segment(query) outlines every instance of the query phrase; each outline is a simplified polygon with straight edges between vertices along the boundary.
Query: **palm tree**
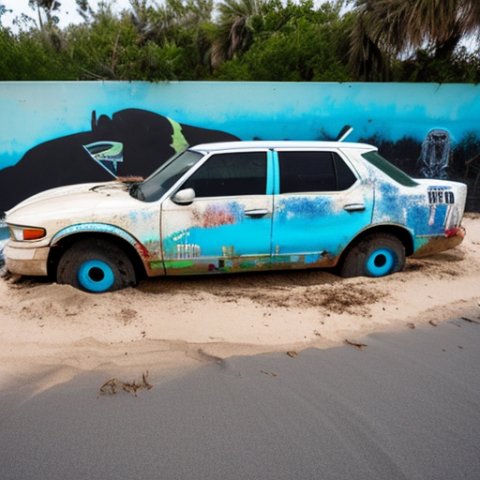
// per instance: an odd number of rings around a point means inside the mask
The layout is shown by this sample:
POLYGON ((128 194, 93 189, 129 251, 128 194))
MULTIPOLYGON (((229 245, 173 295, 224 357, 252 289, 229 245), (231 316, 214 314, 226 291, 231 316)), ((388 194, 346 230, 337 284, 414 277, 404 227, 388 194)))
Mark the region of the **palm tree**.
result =
POLYGON ((255 20, 261 19, 266 4, 266 0, 224 0, 218 6, 219 13, 218 30, 213 44, 211 56, 211 62, 214 67, 226 60, 233 59, 236 55, 245 52, 251 44, 253 39, 254 25, 255 20))
POLYGON ((39 26, 42 31, 44 28, 44 22, 40 13, 42 9, 45 14, 47 25, 58 22, 58 18, 54 14, 59 10, 61 6, 61 2, 57 0, 29 0, 30 7, 37 10, 39 21, 39 26))
POLYGON ((138 31, 141 37, 141 44, 149 40, 154 40, 160 44, 174 42, 181 32, 187 29, 194 31, 201 29, 202 25, 211 21, 211 16, 213 8, 213 0, 165 0, 162 6, 156 5, 149 5, 149 0, 130 0, 131 11, 130 16, 132 22, 138 31))
POLYGON ((476 0, 472 0, 468 1, 465 1, 465 5, 463 15, 463 20, 465 24, 465 27, 474 32, 479 33, 480 19, 480 2, 476 0))
POLYGON ((480 25, 480 0, 442 0, 439 5, 438 0, 355 0, 356 21, 351 33, 350 60, 360 77, 366 80, 377 78, 385 79, 388 74, 386 66, 391 58, 400 54, 407 54, 418 48, 426 49, 435 59, 449 59, 462 38, 466 35, 479 33, 480 25))
POLYGON ((56 15, 59 11, 61 7, 61 2, 57 0, 29 0, 29 5, 32 9, 36 8, 38 16, 39 28, 45 42, 45 43, 50 45, 58 52, 64 48, 64 40, 62 33, 58 27, 59 18, 56 15), (45 16, 45 21, 42 17, 41 11, 43 11, 45 16))
POLYGON ((83 18, 84 22, 88 23, 92 18, 94 13, 93 9, 92 8, 89 3, 89 0, 75 0, 77 8, 77 13, 83 18))
POLYGON ((166 49, 181 49, 188 58, 187 62, 190 66, 190 75, 194 75, 197 68, 207 70, 209 66, 209 53, 211 48, 210 29, 213 7, 213 0, 164 0, 162 4, 149 0, 130 0, 130 10, 128 17, 138 33, 136 43, 142 47, 150 43, 166 49))

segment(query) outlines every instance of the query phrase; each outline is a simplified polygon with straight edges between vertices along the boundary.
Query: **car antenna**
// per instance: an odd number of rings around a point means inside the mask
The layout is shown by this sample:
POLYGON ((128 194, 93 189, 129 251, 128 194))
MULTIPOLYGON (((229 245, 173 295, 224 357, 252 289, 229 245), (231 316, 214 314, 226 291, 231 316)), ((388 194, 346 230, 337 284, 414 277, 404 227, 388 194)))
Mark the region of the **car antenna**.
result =
POLYGON ((345 140, 353 131, 353 127, 352 127, 349 125, 345 125, 340 131, 337 136, 336 141, 341 142, 345 140))

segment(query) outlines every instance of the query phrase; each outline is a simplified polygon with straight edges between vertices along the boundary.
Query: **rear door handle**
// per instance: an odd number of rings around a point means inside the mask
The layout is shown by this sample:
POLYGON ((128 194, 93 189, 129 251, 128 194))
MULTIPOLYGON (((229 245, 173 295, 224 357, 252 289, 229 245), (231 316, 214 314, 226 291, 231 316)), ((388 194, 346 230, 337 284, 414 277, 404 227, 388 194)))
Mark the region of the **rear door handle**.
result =
POLYGON ((247 210, 244 212, 246 216, 255 217, 262 217, 268 214, 270 212, 266 209, 253 209, 251 210, 247 210))
POLYGON ((352 212, 357 211, 361 211, 365 210, 365 204, 361 203, 351 203, 353 204, 348 204, 343 207, 345 211, 352 212))

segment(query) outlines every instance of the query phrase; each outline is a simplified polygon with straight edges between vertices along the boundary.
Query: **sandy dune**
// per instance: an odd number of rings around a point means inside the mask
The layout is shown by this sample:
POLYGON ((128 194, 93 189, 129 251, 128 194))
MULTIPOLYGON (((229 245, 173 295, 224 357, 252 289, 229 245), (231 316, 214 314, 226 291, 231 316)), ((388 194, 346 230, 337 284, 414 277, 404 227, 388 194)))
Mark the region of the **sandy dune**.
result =
POLYGON ((138 374, 147 369, 163 375, 218 357, 272 351, 300 350, 309 347, 324 347, 348 341, 354 342, 372 331, 413 328, 421 323, 435 324, 449 318, 463 316, 474 319, 480 316, 480 214, 469 214, 464 221, 468 236, 463 244, 454 250, 421 260, 408 260, 406 271, 383 279, 358 278, 345 280, 324 271, 305 271, 227 276, 144 280, 138 288, 100 295, 87 294, 67 286, 11 278, 0 282, 0 386, 24 385, 35 376, 34 392, 72 378, 79 372, 101 370, 114 374, 120 371, 138 374))

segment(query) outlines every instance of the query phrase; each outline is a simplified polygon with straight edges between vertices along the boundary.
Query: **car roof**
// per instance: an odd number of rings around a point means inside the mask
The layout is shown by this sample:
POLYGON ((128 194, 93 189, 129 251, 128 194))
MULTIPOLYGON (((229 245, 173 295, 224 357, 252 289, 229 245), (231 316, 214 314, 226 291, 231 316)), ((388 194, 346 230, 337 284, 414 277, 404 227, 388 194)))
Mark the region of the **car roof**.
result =
POLYGON ((376 147, 368 144, 348 142, 328 141, 266 141, 238 141, 211 143, 206 143, 193 146, 188 149, 192 150, 206 152, 225 150, 244 149, 251 149, 260 148, 265 149, 288 148, 352 148, 366 150, 376 150, 376 147))

